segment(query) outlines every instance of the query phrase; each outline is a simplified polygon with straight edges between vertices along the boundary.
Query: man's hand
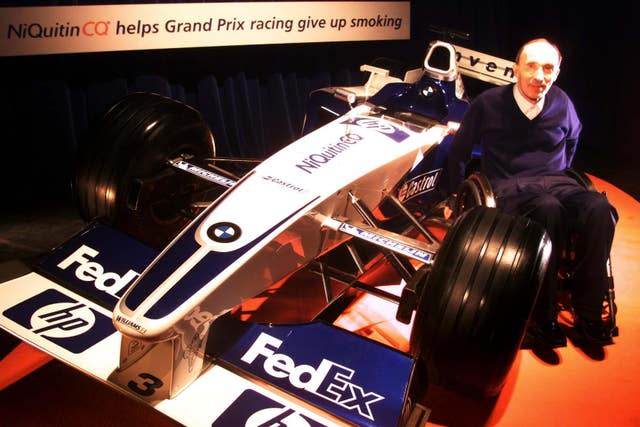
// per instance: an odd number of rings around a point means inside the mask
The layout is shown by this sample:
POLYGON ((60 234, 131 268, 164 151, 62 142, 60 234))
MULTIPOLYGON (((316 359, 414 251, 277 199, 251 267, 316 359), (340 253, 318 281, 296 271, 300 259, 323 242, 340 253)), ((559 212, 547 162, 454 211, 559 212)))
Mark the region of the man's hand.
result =
POLYGON ((453 135, 456 133, 460 126, 460 123, 458 122, 449 121, 447 124, 448 133, 449 135, 453 135))

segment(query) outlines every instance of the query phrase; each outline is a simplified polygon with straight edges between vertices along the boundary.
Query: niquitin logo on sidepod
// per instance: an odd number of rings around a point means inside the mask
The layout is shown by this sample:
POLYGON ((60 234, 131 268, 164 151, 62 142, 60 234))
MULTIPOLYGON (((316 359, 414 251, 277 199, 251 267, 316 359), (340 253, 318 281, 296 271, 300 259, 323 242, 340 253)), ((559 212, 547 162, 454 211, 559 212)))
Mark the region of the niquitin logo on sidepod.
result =
POLYGON ((356 144, 364 139, 363 137, 353 132, 350 132, 339 137, 337 142, 324 146, 321 152, 312 153, 295 165, 298 168, 310 174, 317 170, 330 161, 356 144))

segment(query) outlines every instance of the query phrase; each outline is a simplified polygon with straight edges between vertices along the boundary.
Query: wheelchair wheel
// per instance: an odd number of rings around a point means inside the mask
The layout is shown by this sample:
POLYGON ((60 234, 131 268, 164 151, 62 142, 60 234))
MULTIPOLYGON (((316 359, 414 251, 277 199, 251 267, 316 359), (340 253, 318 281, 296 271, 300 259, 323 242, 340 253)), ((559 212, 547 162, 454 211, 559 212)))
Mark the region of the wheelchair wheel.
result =
POLYGON ((453 209, 453 218, 457 218, 464 212, 477 206, 496 207, 495 198, 489 182, 483 174, 475 172, 467 177, 461 184, 453 209))
POLYGON ((175 100, 151 93, 134 93, 120 100, 107 111, 96 127, 93 139, 83 154, 75 181, 75 194, 81 216, 87 221, 97 219, 114 226, 152 246, 159 247, 165 244, 189 221, 184 214, 190 204, 189 195, 194 193, 194 180, 179 176, 168 166, 167 161, 180 155, 190 155, 200 158, 211 158, 216 154, 213 137, 207 125, 196 110, 175 100))
POLYGON ((426 275, 417 309, 410 340, 411 352, 418 360, 418 370, 426 373, 428 381, 472 396, 493 397, 501 391, 519 348, 547 266, 551 246, 548 236, 541 227, 525 218, 511 216, 492 208, 478 207, 467 212, 458 219, 447 234, 430 273, 426 275))

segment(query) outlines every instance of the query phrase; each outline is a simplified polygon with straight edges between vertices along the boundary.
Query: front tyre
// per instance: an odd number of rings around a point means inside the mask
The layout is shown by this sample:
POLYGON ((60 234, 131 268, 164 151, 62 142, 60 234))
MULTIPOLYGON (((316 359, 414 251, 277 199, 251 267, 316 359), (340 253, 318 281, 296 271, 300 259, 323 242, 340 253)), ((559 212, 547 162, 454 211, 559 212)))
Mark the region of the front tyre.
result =
POLYGON ((416 314, 410 340, 411 351, 430 382, 467 394, 492 398, 501 391, 519 348, 546 269, 550 252, 550 240, 542 227, 525 218, 508 215, 493 208, 476 207, 460 217, 448 232, 430 272, 426 277, 416 314))
POLYGON ((185 215, 199 184, 178 174, 167 165, 167 161, 180 155, 190 155, 200 159, 215 157, 215 147, 213 137, 206 123, 196 110, 178 101, 152 93, 134 93, 123 98, 111 107, 101 119, 94 133, 94 138, 84 152, 75 181, 75 193, 81 216, 87 220, 98 219, 123 231, 154 247, 162 247, 189 222, 189 218, 185 215))

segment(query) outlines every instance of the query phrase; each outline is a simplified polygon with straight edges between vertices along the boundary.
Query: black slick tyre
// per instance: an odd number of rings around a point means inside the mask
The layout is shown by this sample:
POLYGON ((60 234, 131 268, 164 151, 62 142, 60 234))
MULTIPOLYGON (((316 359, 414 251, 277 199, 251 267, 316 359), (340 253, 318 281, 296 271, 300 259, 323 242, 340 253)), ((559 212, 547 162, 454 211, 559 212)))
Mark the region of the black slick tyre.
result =
POLYGON ((215 146, 213 137, 206 123, 196 110, 178 101, 152 93, 133 93, 116 102, 103 116, 92 133, 93 137, 84 148, 74 183, 76 200, 81 216, 86 220, 98 220, 114 226, 153 246, 162 246, 189 221, 184 216, 186 206, 181 206, 188 198, 184 196, 185 186, 177 179, 165 179, 168 175, 175 174, 167 164, 168 160, 184 154, 202 159, 215 157, 215 146))
POLYGON ((547 266, 551 243, 541 226, 525 218, 508 215, 493 208, 477 207, 462 215, 448 232, 425 283, 415 316, 410 342, 412 354, 418 359, 420 371, 426 373, 428 381, 475 397, 494 397, 501 391, 519 348, 547 266))

